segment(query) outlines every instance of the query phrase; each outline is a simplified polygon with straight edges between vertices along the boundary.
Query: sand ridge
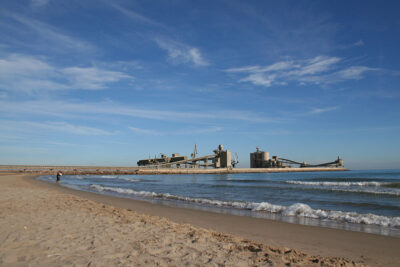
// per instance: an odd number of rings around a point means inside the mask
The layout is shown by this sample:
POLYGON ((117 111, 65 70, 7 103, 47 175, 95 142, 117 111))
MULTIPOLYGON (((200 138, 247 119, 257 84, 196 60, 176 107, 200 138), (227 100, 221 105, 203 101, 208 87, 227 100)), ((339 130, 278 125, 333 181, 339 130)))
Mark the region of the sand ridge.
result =
POLYGON ((6 266, 29 265, 55 265, 100 266, 120 265, 125 266, 139 265, 144 266, 248 266, 363 266, 362 262, 356 262, 342 258, 332 258, 313 256, 286 247, 274 247, 233 236, 191 226, 187 224, 179 224, 160 217, 139 214, 134 211, 98 203, 75 196, 35 185, 24 180, 21 175, 6 175, 0 177, 0 265, 6 266))

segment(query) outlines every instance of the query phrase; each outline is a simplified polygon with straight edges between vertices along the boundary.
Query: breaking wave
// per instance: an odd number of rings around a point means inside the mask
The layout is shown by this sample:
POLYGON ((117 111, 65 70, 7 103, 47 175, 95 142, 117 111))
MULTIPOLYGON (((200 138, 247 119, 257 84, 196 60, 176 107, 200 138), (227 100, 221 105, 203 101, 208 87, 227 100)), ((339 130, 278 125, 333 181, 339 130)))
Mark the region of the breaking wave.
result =
POLYGON ((377 187, 390 184, 391 183, 385 182, 367 181, 347 182, 330 182, 322 181, 316 182, 296 181, 286 181, 286 183, 291 184, 307 185, 320 186, 362 186, 360 187, 369 186, 373 186, 377 187))
POLYGON ((314 182, 298 181, 290 180, 284 182, 287 184, 291 184, 300 185, 311 186, 310 189, 318 190, 339 192, 356 193, 366 194, 385 195, 398 197, 400 196, 399 183, 368 181, 346 182, 326 182, 324 181, 314 182))
POLYGON ((139 182, 142 181, 137 179, 124 177, 123 176, 111 175, 75 175, 71 177, 81 180, 88 179, 118 179, 127 181, 132 182, 139 182))
POLYGON ((288 206, 276 205, 266 202, 262 202, 258 203, 254 202, 226 201, 214 200, 202 198, 195 198, 179 196, 166 193, 159 193, 144 191, 138 191, 131 189, 119 188, 102 186, 93 184, 89 187, 99 192, 107 191, 122 194, 148 198, 153 198, 169 200, 175 200, 199 204, 212 205, 210 206, 252 210, 250 211, 267 212, 278 214, 285 216, 295 216, 326 220, 330 220, 340 222, 375 225, 400 228, 400 217, 391 217, 372 214, 361 214, 354 212, 349 212, 328 210, 314 209, 307 205, 302 203, 298 203, 288 206))
POLYGON ((399 197, 400 195, 400 191, 396 190, 373 190, 367 188, 365 189, 346 189, 332 188, 330 189, 326 189, 328 190, 336 192, 358 193, 365 194, 381 195, 385 195, 393 197, 399 197))

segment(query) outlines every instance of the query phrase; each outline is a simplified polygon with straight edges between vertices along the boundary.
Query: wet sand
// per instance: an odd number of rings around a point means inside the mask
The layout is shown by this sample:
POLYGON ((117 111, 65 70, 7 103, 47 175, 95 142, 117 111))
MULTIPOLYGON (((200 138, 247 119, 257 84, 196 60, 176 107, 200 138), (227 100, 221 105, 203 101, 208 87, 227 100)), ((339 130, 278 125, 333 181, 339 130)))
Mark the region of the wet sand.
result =
POLYGON ((365 264, 373 266, 398 266, 400 259, 398 252, 400 245, 400 238, 396 238, 341 230, 292 224, 276 221, 171 207, 139 201, 72 190, 58 185, 35 180, 33 176, 9 174, 1 174, 0 182, 0 266, 29 265, 74 265, 97 266, 123 265, 202 266, 206 265, 237 266, 284 266, 288 264, 292 266, 361 266, 365 264))

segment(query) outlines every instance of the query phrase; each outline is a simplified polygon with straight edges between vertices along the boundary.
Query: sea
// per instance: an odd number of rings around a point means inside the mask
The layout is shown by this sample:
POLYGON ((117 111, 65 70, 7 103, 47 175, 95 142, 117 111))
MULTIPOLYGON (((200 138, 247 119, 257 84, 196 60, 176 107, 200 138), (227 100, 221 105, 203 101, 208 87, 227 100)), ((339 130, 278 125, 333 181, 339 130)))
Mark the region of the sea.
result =
MULTIPOLYGON (((342 229, 391 236, 400 237, 400 170, 352 170, 354 171, 321 172, 277 173, 219 174, 161 175, 63 175, 60 186, 96 193, 140 200, 166 205, 253 217, 277 220, 292 223, 342 229)), ((54 183, 56 177, 47 175, 38 177, 38 179, 54 183)))

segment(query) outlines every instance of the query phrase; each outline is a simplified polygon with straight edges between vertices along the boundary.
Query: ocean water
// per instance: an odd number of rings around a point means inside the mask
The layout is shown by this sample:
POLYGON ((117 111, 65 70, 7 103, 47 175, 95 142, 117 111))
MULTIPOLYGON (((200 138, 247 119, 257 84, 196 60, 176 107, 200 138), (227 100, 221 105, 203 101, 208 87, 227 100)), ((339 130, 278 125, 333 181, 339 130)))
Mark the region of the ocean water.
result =
MULTIPOLYGON (((66 175, 62 177, 61 185, 75 189, 142 200, 169 205, 210 211, 278 220, 294 223, 334 228, 400 237, 400 170, 369 170, 367 171, 330 172, 288 173, 224 174, 162 175, 66 175)), ((42 176, 37 179, 51 182, 55 182, 55 176, 42 176)))

